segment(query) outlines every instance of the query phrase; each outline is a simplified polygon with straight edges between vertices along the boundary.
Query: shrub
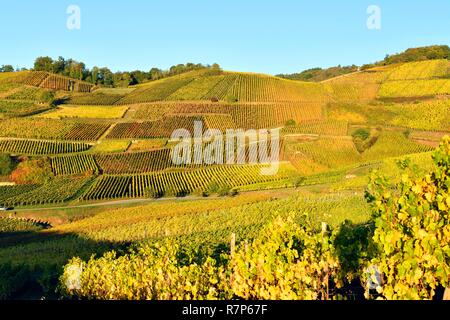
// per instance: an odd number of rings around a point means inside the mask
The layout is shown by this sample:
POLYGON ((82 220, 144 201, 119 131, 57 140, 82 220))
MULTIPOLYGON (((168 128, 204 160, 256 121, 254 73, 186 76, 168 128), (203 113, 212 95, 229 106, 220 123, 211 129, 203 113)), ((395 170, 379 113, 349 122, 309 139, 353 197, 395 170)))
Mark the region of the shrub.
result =
POLYGON ((335 256, 332 238, 329 232, 316 233, 307 221, 299 225, 293 222, 292 218, 285 219, 279 218, 264 229, 251 245, 243 245, 232 257, 230 262, 231 270, 231 289, 236 296, 246 299, 326 299, 330 298, 329 291, 331 282, 335 279, 338 286, 337 278, 339 267, 339 263, 335 256))
POLYGON ((48 158, 41 158, 36 160, 25 160, 20 163, 17 167, 11 174, 11 180, 18 184, 41 184, 49 182, 54 176, 52 170, 50 162, 48 158))
POLYGON ((0 154, 0 176, 5 176, 10 174, 14 168, 15 164, 14 160, 13 159, 10 155, 6 154, 0 154))
POLYGON ((362 141, 364 141, 368 139, 370 135, 370 132, 366 129, 360 128, 354 132, 352 136, 356 139, 358 139, 362 141))
POLYGON ((378 250, 377 257, 372 260, 372 264, 378 267, 383 276, 383 282, 378 284, 377 290, 385 299, 430 299, 435 296, 436 290, 439 286, 447 287, 450 283, 450 225, 449 221, 450 199, 449 191, 450 181, 450 137, 445 137, 439 148, 434 152, 433 157, 437 169, 422 178, 411 178, 407 173, 403 174, 401 181, 398 185, 391 185, 389 180, 374 173, 371 177, 366 196, 372 205, 375 224, 375 229, 373 240, 378 250))
POLYGON ((117 300, 121 299, 146 300, 171 300, 210 299, 227 298, 225 289, 220 287, 228 281, 222 281, 223 272, 214 259, 208 257, 195 262, 195 254, 183 251, 178 244, 168 242, 162 245, 157 244, 153 246, 146 245, 128 254, 119 257, 114 251, 107 253, 99 259, 92 258, 87 264, 78 258, 74 258, 65 266, 63 274, 60 279, 60 286, 64 295, 98 299, 117 300))

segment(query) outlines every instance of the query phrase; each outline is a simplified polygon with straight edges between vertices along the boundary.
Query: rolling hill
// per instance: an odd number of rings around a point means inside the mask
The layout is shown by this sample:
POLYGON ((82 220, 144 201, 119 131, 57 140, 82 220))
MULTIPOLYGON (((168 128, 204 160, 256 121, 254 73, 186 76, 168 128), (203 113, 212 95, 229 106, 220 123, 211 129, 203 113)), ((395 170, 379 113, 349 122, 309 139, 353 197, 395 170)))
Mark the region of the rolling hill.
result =
MULTIPOLYGON (((211 244, 227 246, 230 233, 237 233, 240 240, 253 239, 265 223, 276 216, 292 212, 310 213, 316 223, 327 222, 336 226, 348 218, 359 223, 368 222, 368 208, 362 195, 372 168, 396 180, 403 174, 397 164, 409 159, 418 172, 430 168, 430 152, 450 130, 450 92, 449 61, 439 60, 394 63, 349 73, 319 82, 301 82, 267 75, 206 69, 196 70, 126 88, 107 88, 45 72, 0 73, 0 153, 6 156, 16 168, 0 177, 0 206, 13 206, 17 214, 0 213, 0 281, 17 273, 15 267, 26 271, 25 281, 41 284, 45 276, 56 280, 68 258, 79 255, 86 260, 90 255, 142 243, 169 239, 183 243, 203 243, 210 252, 216 250, 211 244), (267 164, 251 162, 263 142, 246 140, 242 150, 231 149, 233 155, 245 159, 244 163, 202 163, 174 164, 175 143, 171 139, 172 131, 182 128, 193 134, 195 121, 202 121, 203 129, 238 130, 281 129, 279 171, 273 175, 260 174, 267 164), (56 225, 47 230, 35 221, 41 220, 56 225), (231 201, 223 196, 234 196, 241 192, 231 201)), ((25 284, 0 289, 0 297, 15 295, 25 284)))

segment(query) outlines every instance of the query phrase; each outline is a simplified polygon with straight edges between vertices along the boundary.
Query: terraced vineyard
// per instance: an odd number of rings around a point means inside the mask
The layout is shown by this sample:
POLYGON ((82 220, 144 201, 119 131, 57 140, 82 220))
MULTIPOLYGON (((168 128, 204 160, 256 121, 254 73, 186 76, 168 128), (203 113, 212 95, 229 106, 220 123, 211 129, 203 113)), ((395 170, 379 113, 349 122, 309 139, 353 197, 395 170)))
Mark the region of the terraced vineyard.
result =
POLYGON ((14 80, 18 82, 26 85, 38 87, 55 90, 71 91, 80 92, 90 92, 94 85, 89 83, 77 80, 62 76, 40 71, 37 72, 34 71, 30 72, 25 72, 14 80))
POLYGON ((435 101, 430 101, 418 103, 402 104, 398 104, 387 106, 388 110, 395 113, 397 115, 390 121, 394 125, 408 127, 413 129, 436 130, 450 131, 450 100, 439 100, 435 101))
POLYGON ((379 96, 382 98, 409 97, 421 97, 425 96, 446 95, 450 95, 450 79, 436 79, 434 80, 406 80, 386 82, 382 85, 380 89, 379 96))
POLYGON ((300 143, 296 143, 287 146, 288 150, 287 152, 297 156, 297 162, 302 161, 306 159, 306 166, 310 166, 314 163, 318 164, 318 168, 337 168, 353 164, 361 161, 361 157, 353 143, 352 139, 349 137, 320 137, 319 139, 312 141, 300 143))
POLYGON ((239 74, 233 85, 226 94, 235 97, 238 101, 247 102, 290 102, 294 101, 313 102, 324 102, 329 100, 328 94, 321 85, 313 83, 308 83, 296 82, 267 76, 247 74, 239 74))
MULTIPOLYGON (((411 169, 420 175, 433 166, 429 153, 450 130, 450 88, 448 76, 448 61, 437 60, 378 66, 319 82, 302 82, 260 74, 225 72, 215 68, 206 68, 171 76, 173 70, 161 74, 162 79, 122 88, 104 87, 100 78, 97 86, 46 72, 0 73, 0 160, 3 164, 0 180, 0 206, 12 209, 0 215, 0 284, 11 277, 21 277, 23 267, 30 276, 23 281, 37 287, 55 282, 68 259, 78 255, 83 259, 113 249, 123 249, 140 241, 153 242, 169 239, 181 244, 195 245, 215 254, 228 252, 230 234, 235 233, 238 242, 251 241, 272 218, 292 216, 301 223, 306 212, 318 229, 323 221, 335 226, 350 218, 357 225, 345 224, 357 231, 368 226, 370 210, 363 196, 371 170, 376 169, 397 183, 403 174, 398 161, 411 158, 411 169), (256 141, 247 135, 243 146, 234 145, 228 150, 215 150, 204 140, 199 150, 192 141, 188 164, 174 164, 173 157, 178 141, 170 139, 174 130, 183 128, 192 134, 196 120, 203 123, 202 133, 209 129, 241 129, 256 133, 258 129, 280 129, 281 136, 278 173, 263 176, 262 151, 271 151, 271 141, 256 141), (219 157, 235 156, 228 164, 218 164, 204 160, 210 151, 219 157), (46 231, 23 218, 48 218, 53 227, 46 231), (196 196, 191 198, 155 200, 160 197, 172 198, 196 196), (203 158, 201 163, 194 162, 197 155, 203 158)), ((29 292, 0 285, 0 298, 5 291, 29 292)), ((126 85, 127 78, 122 77, 119 85, 126 85)), ((55 291, 50 285, 41 292, 55 291)))
POLYGON ((87 141, 95 141, 109 128, 110 124, 101 122, 80 123, 72 120, 63 120, 36 118, 14 118, 0 121, 0 137, 28 138, 37 139, 49 139, 87 141))
POLYGON ((36 72, 25 72, 15 79, 17 82, 22 83, 26 85, 38 87, 48 76, 47 72, 38 71, 36 72))
POLYGON ((346 75, 325 81, 323 84, 335 101, 350 102, 368 102, 375 99, 378 95, 378 93, 383 82, 386 78, 389 71, 392 67, 388 66, 389 67, 376 68, 369 71, 359 72, 346 75))
POLYGON ((56 119, 71 118, 80 118, 103 119, 109 119, 122 118, 127 110, 129 108, 122 106, 91 106, 87 105, 83 106, 78 106, 64 105, 57 108, 56 110, 40 115, 40 117, 56 119))
POLYGON ((87 173, 99 173, 99 168, 92 154, 78 154, 80 155, 75 155, 59 157, 55 157, 51 158, 51 164, 53 171, 56 175, 67 175, 87 173))
POLYGON ((34 222, 22 219, 18 219, 2 218, 0 216, 0 239, 6 232, 6 234, 10 233, 25 232, 34 232, 38 231, 42 229, 42 226, 40 226, 34 222))
MULTIPOLYGON (((92 182, 92 177, 74 177, 66 176, 68 177, 55 178, 50 182, 41 186, 34 188, 30 191, 8 197, 2 200, 4 204, 8 206, 53 204, 62 203, 76 198, 80 190, 91 182, 92 182)), ((14 187, 4 187, 7 188, 16 188, 14 187)))
POLYGON ((445 77, 447 74, 448 64, 448 60, 431 60, 427 61, 424 61, 408 63, 402 65, 396 68, 390 72, 387 78, 388 81, 403 80, 419 80, 445 77))
POLYGON ((10 93, 5 96, 5 99, 12 100, 16 100, 32 102, 37 102, 44 103, 48 104, 48 102, 43 99, 44 94, 49 92, 49 90, 44 89, 36 87, 34 87, 22 86, 10 91, 10 93))
POLYGON ((288 177, 295 172, 291 166, 283 165, 279 173, 273 176, 263 176, 260 171, 262 166, 236 165, 238 166, 218 166, 205 169, 200 169, 188 171, 179 171, 163 172, 141 175, 101 176, 93 185, 82 197, 83 200, 95 200, 125 198, 135 198, 159 195, 177 196, 199 190, 204 190, 210 185, 214 183, 231 187, 237 187, 249 184, 280 180, 288 177))
POLYGON ((162 80, 149 84, 142 85, 137 89, 119 101, 120 104, 127 104, 151 102, 157 101, 204 100, 208 100, 214 98, 224 101, 257 102, 325 102, 330 100, 329 93, 319 84, 293 81, 262 75, 254 74, 232 73, 217 74, 217 72, 195 71, 191 73, 162 80))
POLYGON ((119 101, 119 100, 125 96, 121 94, 107 94, 95 91, 93 94, 73 95, 68 99, 65 103, 72 105, 113 105, 119 101))
POLYGON ((5 137, 29 138, 44 139, 61 139, 70 131, 72 127, 69 123, 57 120, 43 119, 19 118, 14 119, 8 119, 0 122, 0 136, 5 137))
POLYGON ((69 140, 90 141, 95 141, 99 139, 111 125, 108 123, 98 123, 92 122, 94 123, 73 123, 70 130, 64 136, 64 138, 69 140))
POLYGON ((96 161, 104 174, 129 174, 147 172, 151 172, 163 170, 172 166, 171 149, 162 149, 148 152, 128 153, 110 154, 96 155, 95 157, 96 161))
POLYGON ((49 106, 45 105, 40 105, 33 102, 19 102, 7 100, 0 100, 0 119, 3 118, 21 117, 28 116, 40 113, 49 109, 49 106))
POLYGON ((0 186, 0 204, 1 206, 5 206, 6 202, 7 199, 16 197, 21 195, 22 194, 30 192, 39 187, 38 185, 28 184, 24 185, 6 186, 0 186))
POLYGON ((434 149, 429 146, 418 144, 406 138, 402 132, 388 131, 384 131, 373 146, 365 152, 363 154, 363 158, 366 160, 377 160, 390 157, 396 157, 404 155, 430 151, 434 149))
POLYGON ((308 122, 297 125, 291 126, 287 126, 283 129, 282 133, 291 135, 300 134, 317 134, 322 135, 345 136, 348 134, 348 122, 342 121, 311 121, 313 122, 308 122))
POLYGON ((92 146, 84 143, 64 142, 58 142, 44 141, 32 140, 10 139, 5 140, 0 138, 0 152, 30 155, 39 155, 58 154, 67 153, 82 152, 88 150, 92 146))
POLYGON ((171 115, 184 115, 195 114, 202 115, 213 114, 230 115, 233 122, 228 124, 231 128, 254 129, 272 128, 284 126, 288 121, 293 121, 296 123, 308 122, 316 120, 320 120, 324 118, 325 104, 318 102, 303 102, 299 103, 248 103, 244 104, 202 103, 163 103, 142 105, 138 107, 133 117, 136 119, 150 119, 154 121, 164 119, 164 117, 171 115))
POLYGON ((122 104, 130 104, 160 101, 164 100, 174 93, 179 89, 187 85, 196 78, 184 76, 178 76, 165 79, 152 83, 144 85, 126 96, 117 103, 122 104))
POLYGON ((153 137, 153 132, 154 122, 136 122, 134 123, 119 123, 115 125, 105 138, 110 139, 125 139, 130 138, 134 139, 145 138, 149 138, 153 137))

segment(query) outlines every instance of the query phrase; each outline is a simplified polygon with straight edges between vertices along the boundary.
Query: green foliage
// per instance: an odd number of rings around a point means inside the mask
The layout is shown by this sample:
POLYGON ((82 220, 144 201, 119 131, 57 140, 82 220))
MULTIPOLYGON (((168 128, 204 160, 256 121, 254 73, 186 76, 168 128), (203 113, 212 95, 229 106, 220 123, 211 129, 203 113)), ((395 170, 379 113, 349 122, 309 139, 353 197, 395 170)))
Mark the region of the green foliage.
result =
POLYGON ((364 141, 368 139, 370 135, 370 133, 367 129, 361 128, 357 130, 352 134, 353 138, 358 139, 362 141, 364 141))
POLYGON ((0 68, 0 73, 13 72, 15 71, 13 66, 11 65, 2 65, 0 68))
POLYGON ((296 126, 296 121, 292 119, 291 119, 287 121, 286 120, 285 126, 296 126))
POLYGON ((305 221, 300 225, 293 222, 292 217, 286 220, 278 219, 266 227, 250 245, 243 245, 232 257, 230 262, 231 268, 231 288, 234 294, 238 297, 251 300, 256 299, 274 300, 281 299, 314 299, 329 299, 329 290, 331 281, 336 280, 336 285, 340 285, 337 278, 339 267, 339 262, 336 258, 332 238, 328 230, 318 233, 305 221))
POLYGON ((408 174, 404 174, 400 183, 394 186, 385 178, 373 174, 367 192, 367 198, 372 204, 376 229, 373 238, 374 242, 378 248, 378 256, 372 260, 372 264, 377 265, 384 277, 377 290, 387 299, 429 299, 433 298, 439 285, 446 287, 450 282, 450 225, 449 221, 450 199, 449 191, 450 181, 450 138, 446 137, 432 156, 436 165, 435 171, 421 178, 411 178, 408 174))
POLYGON ((248 299, 328 299, 330 282, 337 278, 339 263, 335 257, 331 234, 327 230, 317 233, 308 224, 300 226, 290 218, 286 220, 278 219, 266 227, 256 239, 249 245, 245 243, 235 252, 228 255, 224 254, 217 260, 203 254, 202 250, 189 250, 176 243, 168 242, 151 246, 145 245, 119 257, 116 252, 112 251, 97 259, 91 258, 87 263, 78 258, 72 259, 65 267, 60 281, 62 292, 69 296, 93 299, 229 299, 233 297, 248 299))
POLYGON ((123 256, 119 256, 114 251, 107 253, 99 259, 92 258, 87 264, 78 258, 72 259, 64 268, 64 272, 60 280, 62 292, 69 296, 74 296, 92 299, 119 300, 123 299, 160 300, 190 300, 227 298, 227 293, 223 287, 227 282, 222 280, 224 274, 222 267, 218 266, 216 261, 210 257, 197 259, 196 255, 185 251, 178 244, 169 242, 161 245, 157 244, 153 246, 144 246, 123 256))
POLYGON ((55 93, 52 91, 43 91, 40 96, 39 100, 50 104, 53 104, 55 97, 55 93))
POLYGON ((437 45, 435 46, 421 47, 408 49, 404 52, 397 54, 393 55, 389 55, 385 58, 384 63, 389 64, 405 62, 420 61, 424 60, 445 59, 450 59, 450 48, 446 45, 437 45))
POLYGON ((10 155, 6 154, 0 154, 0 176, 5 176, 10 174, 13 170, 15 166, 15 164, 14 160, 10 155))
POLYGON ((292 80, 307 81, 319 82, 342 75, 358 71, 358 67, 354 65, 350 66, 343 66, 345 67, 339 66, 329 68, 325 69, 319 68, 315 68, 306 70, 299 73, 289 74, 284 74, 276 75, 279 77, 292 80))
POLYGON ((52 169, 49 160, 45 158, 34 160, 25 160, 18 164, 16 168, 11 174, 11 179, 15 182, 19 184, 41 184, 49 182, 53 177, 52 169))
POLYGON ((5 218, 1 218, 0 216, 0 238, 2 237, 2 233, 25 232, 42 230, 43 226, 39 224, 29 220, 17 219, 5 218))

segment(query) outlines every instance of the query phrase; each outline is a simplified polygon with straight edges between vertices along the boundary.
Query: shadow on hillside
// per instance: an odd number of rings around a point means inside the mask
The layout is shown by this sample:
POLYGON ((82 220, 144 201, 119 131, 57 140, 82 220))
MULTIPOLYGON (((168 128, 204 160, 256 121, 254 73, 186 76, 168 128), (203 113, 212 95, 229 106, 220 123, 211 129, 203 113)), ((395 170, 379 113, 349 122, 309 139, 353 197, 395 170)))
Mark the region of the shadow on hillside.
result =
POLYGON ((114 249, 120 254, 129 247, 129 243, 119 243, 104 241, 94 241, 77 234, 69 233, 62 234, 48 230, 32 232, 12 232, 0 234, 0 299, 15 299, 19 300, 40 299, 44 297, 48 299, 56 299, 61 296, 56 290, 65 264, 73 257, 79 257, 86 261, 93 255, 101 255, 106 252, 114 249))

